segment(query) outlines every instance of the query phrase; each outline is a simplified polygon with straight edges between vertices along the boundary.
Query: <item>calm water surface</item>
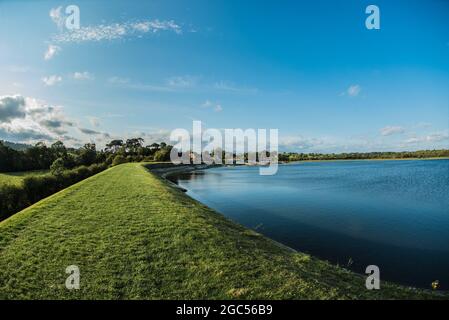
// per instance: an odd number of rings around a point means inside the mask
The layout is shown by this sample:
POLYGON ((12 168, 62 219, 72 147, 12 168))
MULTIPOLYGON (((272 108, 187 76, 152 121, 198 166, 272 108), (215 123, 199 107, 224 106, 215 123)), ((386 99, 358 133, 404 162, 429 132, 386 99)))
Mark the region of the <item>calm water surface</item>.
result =
POLYGON ((409 161, 370 161, 312 162, 281 165, 277 174, 273 176, 260 176, 257 167, 233 167, 217 168, 171 177, 177 183, 188 190, 189 195, 237 222, 255 230, 291 247, 349 268, 363 274, 366 266, 372 264, 380 266, 381 279, 416 286, 429 288, 432 281, 439 279, 442 289, 449 290, 449 160, 409 161))

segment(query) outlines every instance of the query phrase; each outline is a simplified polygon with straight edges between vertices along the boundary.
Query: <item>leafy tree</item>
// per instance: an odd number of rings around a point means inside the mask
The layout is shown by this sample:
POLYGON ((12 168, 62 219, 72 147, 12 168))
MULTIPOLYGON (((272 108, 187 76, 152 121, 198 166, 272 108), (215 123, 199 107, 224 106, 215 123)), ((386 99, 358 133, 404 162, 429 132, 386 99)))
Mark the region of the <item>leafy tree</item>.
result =
POLYGON ((106 144, 106 151, 110 152, 115 153, 123 146, 123 140, 112 140, 110 143, 106 144))
POLYGON ((64 142, 58 141, 54 143, 50 147, 55 157, 62 157, 67 155, 67 150, 63 143, 64 142))
POLYGON ((170 159, 170 154, 171 148, 166 148, 168 147, 161 149, 156 152, 154 156, 154 160, 157 161, 169 161, 170 159))
POLYGON ((85 165, 87 166, 92 164, 96 162, 97 153, 96 150, 96 145, 93 143, 86 143, 81 149, 80 147, 78 158, 78 164, 81 165, 85 165))
POLYGON ((136 154, 138 149, 142 147, 144 140, 145 139, 138 137, 140 138, 135 138, 127 139, 125 144, 126 152, 133 154, 136 154))
POLYGON ((65 169, 66 171, 65 163, 64 159, 61 157, 55 160, 50 167, 50 170, 53 175, 58 176, 62 175, 65 169))

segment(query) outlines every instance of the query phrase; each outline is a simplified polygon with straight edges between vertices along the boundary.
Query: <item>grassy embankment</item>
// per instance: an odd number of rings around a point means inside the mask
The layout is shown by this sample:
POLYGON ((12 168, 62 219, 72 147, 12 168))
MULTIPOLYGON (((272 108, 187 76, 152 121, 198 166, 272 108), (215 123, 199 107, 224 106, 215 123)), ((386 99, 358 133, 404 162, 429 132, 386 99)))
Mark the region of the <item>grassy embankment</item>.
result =
POLYGON ((31 171, 4 173, 0 173, 0 185, 19 185, 22 183, 23 179, 29 176, 39 176, 44 175, 49 173, 49 170, 34 170, 36 171, 31 171))
POLYGON ((190 198, 138 164, 124 164, 107 170, 72 186, 43 200, 0 223, 0 299, 79 299, 196 299, 261 298, 265 299, 406 298, 428 298, 441 297, 435 293, 383 283, 380 291, 369 291, 365 289, 363 277, 303 254, 287 249, 260 235, 234 223, 190 198), (70 265, 78 265, 81 273, 80 291, 65 289, 65 268, 70 265))

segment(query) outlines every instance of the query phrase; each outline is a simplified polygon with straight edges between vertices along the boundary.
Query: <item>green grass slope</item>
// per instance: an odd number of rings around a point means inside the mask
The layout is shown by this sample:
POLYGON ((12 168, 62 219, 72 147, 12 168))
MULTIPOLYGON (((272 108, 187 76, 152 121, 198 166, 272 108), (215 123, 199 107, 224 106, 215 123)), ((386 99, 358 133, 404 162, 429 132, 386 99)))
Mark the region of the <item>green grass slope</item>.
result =
POLYGON ((68 188, 36 204, 0 223, 0 299, 226 299, 231 298, 298 299, 411 298, 427 298, 442 297, 432 293, 383 283, 380 291, 365 290, 364 278, 306 255, 291 251, 258 234, 229 221, 219 214, 188 197, 148 171, 141 164, 124 164, 107 170, 68 188), (65 268, 70 265, 78 265, 81 273, 80 290, 65 289, 65 268))

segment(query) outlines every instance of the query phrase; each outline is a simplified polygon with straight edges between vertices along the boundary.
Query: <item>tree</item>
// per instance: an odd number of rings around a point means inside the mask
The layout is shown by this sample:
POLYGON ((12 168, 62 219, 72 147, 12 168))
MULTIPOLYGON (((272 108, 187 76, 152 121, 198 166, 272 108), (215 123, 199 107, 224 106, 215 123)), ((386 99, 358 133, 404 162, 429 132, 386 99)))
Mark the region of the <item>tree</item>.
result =
POLYGON ((62 141, 56 141, 56 142, 52 144, 50 148, 56 158, 62 157, 66 155, 67 154, 67 150, 62 141))
POLYGON ((64 159, 61 157, 62 158, 57 158, 52 164, 50 167, 50 170, 53 175, 58 176, 62 174, 66 168, 64 159))
POLYGON ((127 139, 125 145, 126 150, 128 153, 135 154, 137 153, 138 149, 142 147, 144 140, 145 139, 138 137, 140 138, 135 138, 127 139))
POLYGON ((93 143, 87 143, 79 150, 78 163, 81 165, 90 165, 96 162, 97 153, 96 150, 96 145, 93 143))
POLYGON ((123 146, 123 140, 112 140, 110 143, 106 144, 106 151, 110 152, 115 153, 123 146))
POLYGON ((157 151, 154 156, 154 160, 157 161, 168 161, 170 160, 170 156, 171 146, 170 147, 166 147, 157 151))

